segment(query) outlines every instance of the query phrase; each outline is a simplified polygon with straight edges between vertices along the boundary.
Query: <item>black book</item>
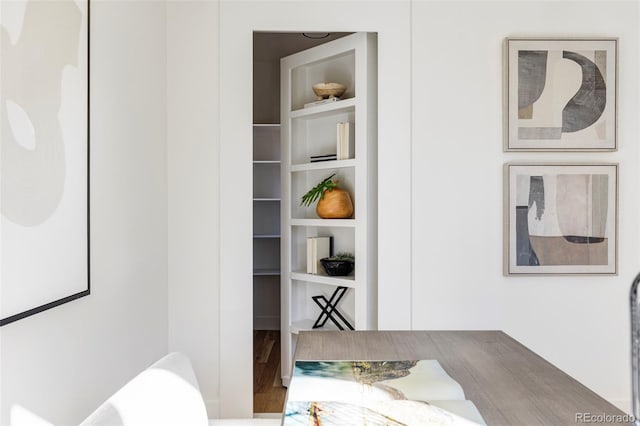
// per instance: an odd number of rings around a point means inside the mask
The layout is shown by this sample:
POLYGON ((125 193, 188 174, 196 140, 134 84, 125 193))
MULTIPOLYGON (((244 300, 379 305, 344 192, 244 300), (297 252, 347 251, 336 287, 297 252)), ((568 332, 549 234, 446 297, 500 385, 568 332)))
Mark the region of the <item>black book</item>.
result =
POLYGON ((331 157, 335 158, 338 156, 335 154, 326 154, 322 155, 310 156, 311 159, 322 158, 326 158, 331 157))

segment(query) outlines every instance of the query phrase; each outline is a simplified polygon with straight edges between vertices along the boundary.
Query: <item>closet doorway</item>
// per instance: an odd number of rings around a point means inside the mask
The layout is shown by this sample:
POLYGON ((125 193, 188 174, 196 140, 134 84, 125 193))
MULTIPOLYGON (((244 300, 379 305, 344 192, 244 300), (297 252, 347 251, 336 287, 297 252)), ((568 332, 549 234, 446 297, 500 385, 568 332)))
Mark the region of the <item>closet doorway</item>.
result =
POLYGON ((346 32, 321 33, 315 32, 253 32, 253 39, 253 326, 253 410, 255 414, 270 413, 282 413, 287 389, 282 385, 280 328, 281 294, 280 266, 281 194, 280 75, 280 59, 284 57, 351 34, 346 32))

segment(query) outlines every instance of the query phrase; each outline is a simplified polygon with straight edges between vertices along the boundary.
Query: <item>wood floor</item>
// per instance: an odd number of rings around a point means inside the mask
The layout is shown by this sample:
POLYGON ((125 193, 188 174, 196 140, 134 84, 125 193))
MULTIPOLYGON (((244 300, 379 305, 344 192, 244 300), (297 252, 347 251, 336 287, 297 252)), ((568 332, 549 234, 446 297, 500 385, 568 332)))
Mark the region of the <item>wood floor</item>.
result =
POLYGON ((270 331, 254 330, 254 398, 253 409, 254 413, 282 413, 284 405, 286 392, 286 388, 282 386, 280 363, 280 331, 270 331))

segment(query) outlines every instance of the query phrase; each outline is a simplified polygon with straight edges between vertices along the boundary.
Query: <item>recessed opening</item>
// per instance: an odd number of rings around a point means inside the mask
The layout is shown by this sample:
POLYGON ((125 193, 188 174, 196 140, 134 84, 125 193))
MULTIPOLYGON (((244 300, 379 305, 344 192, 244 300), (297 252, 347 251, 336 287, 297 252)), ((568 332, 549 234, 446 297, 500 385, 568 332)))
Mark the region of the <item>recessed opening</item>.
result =
MULTIPOLYGON (((280 252, 281 170, 280 125, 280 58, 347 36, 350 32, 327 33, 313 32, 286 33, 282 32, 254 32, 253 37, 253 233, 253 264, 254 392, 254 413, 283 413, 286 390, 283 386, 281 377, 280 252)), ((304 103, 313 101, 315 97, 308 83, 309 79, 320 81, 336 78, 340 81, 345 79, 339 75, 309 75, 309 70, 297 69, 299 92, 295 99, 297 107, 302 108, 304 103)), ((335 129, 335 123, 348 117, 329 116, 324 119, 307 125, 300 124, 298 131, 314 131, 315 127, 323 125, 330 129, 335 129)), ((326 59, 332 62, 334 73, 339 74, 352 63, 354 58, 342 55, 326 59)), ((346 96, 354 96, 352 91, 346 96)))

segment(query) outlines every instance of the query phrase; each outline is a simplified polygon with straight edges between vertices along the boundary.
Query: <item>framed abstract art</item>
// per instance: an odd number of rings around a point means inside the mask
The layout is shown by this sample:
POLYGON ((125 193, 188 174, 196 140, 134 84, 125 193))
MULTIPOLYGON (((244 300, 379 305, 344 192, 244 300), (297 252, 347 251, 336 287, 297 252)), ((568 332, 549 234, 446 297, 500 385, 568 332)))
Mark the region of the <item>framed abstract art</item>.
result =
POLYGON ((0 327, 87 295, 90 291, 89 188, 89 2, 85 0, 38 1, 30 0, 17 0, 0 3, 1 58, 0 102, 1 136, 1 213, 0 232, 1 248, 0 327))
POLYGON ((618 40, 614 38, 574 39, 508 38, 506 42, 506 83, 505 96, 506 124, 505 151, 613 151, 617 149, 617 70, 618 40))
POLYGON ((618 165, 601 163, 539 164, 509 163, 505 165, 505 275, 532 274, 617 274, 618 165))

